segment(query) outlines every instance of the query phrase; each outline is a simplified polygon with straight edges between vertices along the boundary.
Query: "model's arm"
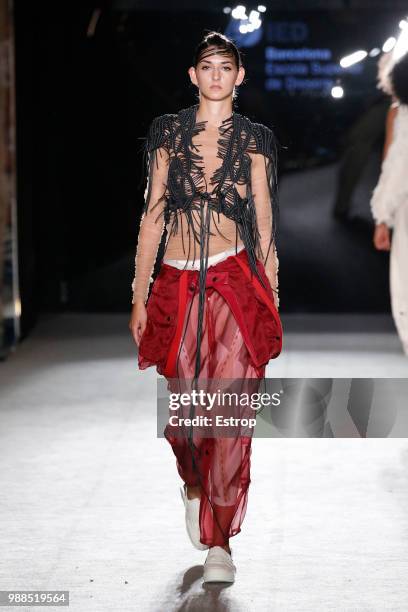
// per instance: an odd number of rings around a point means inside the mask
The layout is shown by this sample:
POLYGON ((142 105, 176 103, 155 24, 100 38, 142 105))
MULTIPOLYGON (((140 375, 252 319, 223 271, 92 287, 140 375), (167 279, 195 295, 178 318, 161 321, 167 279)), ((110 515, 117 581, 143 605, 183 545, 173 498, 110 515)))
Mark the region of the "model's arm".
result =
POLYGON ((278 279, 278 274, 279 262, 275 243, 272 239, 272 230, 274 203, 270 200, 275 196, 271 191, 271 180, 270 176, 272 170, 270 166, 273 162, 264 155, 260 153, 252 154, 251 175, 251 187, 254 198, 260 246, 262 252, 258 255, 265 267, 265 271, 274 293, 274 299, 276 307, 279 308, 278 279))
POLYGON ((163 213, 165 206, 164 196, 166 189, 168 170, 168 152, 163 148, 159 148, 149 152, 147 185, 144 196, 145 202, 141 219, 135 261, 135 275, 132 284, 132 304, 141 303, 146 303, 158 250, 165 225, 163 213))
POLYGON ((385 139, 383 151, 383 160, 386 158, 390 145, 393 139, 393 133, 395 120, 398 110, 398 104, 394 102, 390 107, 387 114, 386 123, 385 139))
POLYGON ((377 250, 382 250, 389 251, 391 247, 390 235, 389 228, 393 226, 392 217, 387 208, 387 194, 381 183, 384 179, 383 173, 384 163, 393 140, 394 134, 394 127, 395 121, 398 111, 398 105, 394 102, 390 107, 387 115, 385 141, 383 151, 383 166, 379 182, 373 193, 371 201, 371 211, 376 223, 373 239, 374 245, 377 250))

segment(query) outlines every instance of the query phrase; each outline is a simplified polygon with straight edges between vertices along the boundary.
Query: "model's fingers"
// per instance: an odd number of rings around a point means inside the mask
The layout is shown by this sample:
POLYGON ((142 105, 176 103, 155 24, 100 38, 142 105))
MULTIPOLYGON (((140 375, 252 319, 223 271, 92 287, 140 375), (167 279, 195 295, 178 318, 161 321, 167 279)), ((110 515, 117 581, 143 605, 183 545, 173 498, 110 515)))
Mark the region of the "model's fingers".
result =
POLYGON ((136 342, 139 347, 140 343, 140 342, 142 334, 140 327, 137 329, 136 336, 136 342))
POLYGON ((138 325, 136 332, 136 342, 139 347, 140 343, 143 334, 145 330, 146 324, 146 323, 139 322, 138 325))
POLYGON ((377 250, 389 250, 390 248, 390 243, 389 236, 385 234, 376 234, 374 237, 374 245, 377 250))
POLYGON ((145 330, 146 326, 146 322, 142 323, 141 322, 139 330, 140 332, 140 340, 145 330))
POLYGON ((139 345, 139 338, 138 327, 138 323, 136 322, 137 323, 133 323, 131 329, 133 338, 136 344, 139 345))
POLYGON ((387 233, 385 233, 382 237, 382 245, 384 250, 388 250, 390 246, 389 234, 387 233))

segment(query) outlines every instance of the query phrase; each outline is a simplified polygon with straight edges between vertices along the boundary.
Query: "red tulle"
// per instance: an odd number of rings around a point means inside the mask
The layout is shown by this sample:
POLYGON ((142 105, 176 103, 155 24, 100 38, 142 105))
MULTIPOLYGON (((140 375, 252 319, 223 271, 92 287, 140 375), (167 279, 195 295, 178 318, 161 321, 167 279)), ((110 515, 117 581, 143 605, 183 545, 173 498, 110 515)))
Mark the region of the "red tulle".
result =
MULTIPOLYGON (((233 260, 243 252, 209 268, 206 277, 228 271, 221 292, 210 282, 206 289, 205 297, 199 380, 205 380, 206 391, 220 390, 220 381, 236 381, 241 392, 256 392, 265 373, 266 359, 254 360, 254 355, 279 355, 282 339, 282 331, 278 313, 266 308, 241 269, 233 260), (237 298, 232 309, 232 293, 237 298), (256 319, 261 311, 265 317, 256 319), (237 303, 240 309, 237 317, 237 303), (259 341, 261 352, 257 351, 259 341), (248 305, 247 311, 241 309, 248 305)), ((175 435, 167 424, 164 434, 175 454, 179 475, 188 486, 201 484, 200 521, 201 542, 209 546, 222 545, 239 532, 246 512, 250 479, 250 466, 252 431, 245 429, 245 435, 230 437, 201 437, 193 434, 194 450, 189 444, 187 436, 175 435)), ((152 315, 148 332, 140 344, 139 365, 141 369, 155 364, 159 373, 165 373, 171 390, 176 390, 184 379, 193 380, 197 348, 198 292, 189 294, 187 303, 181 310, 185 312, 181 325, 176 316, 180 312, 179 283, 182 271, 164 264, 152 290, 148 313, 152 315), (175 370, 170 377, 166 367, 170 347, 176 337, 178 348, 175 370)), ((197 279, 197 272, 189 271, 189 288, 197 279)))

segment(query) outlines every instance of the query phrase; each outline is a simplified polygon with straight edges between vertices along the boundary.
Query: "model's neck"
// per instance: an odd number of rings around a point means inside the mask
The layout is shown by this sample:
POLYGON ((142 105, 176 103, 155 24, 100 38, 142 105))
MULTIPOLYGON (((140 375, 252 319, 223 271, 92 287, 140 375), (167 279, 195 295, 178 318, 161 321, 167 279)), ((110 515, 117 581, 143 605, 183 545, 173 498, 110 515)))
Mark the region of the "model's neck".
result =
POLYGON ((232 100, 231 98, 218 101, 208 100, 205 98, 201 98, 197 109, 196 118, 196 122, 205 121, 209 127, 218 127, 222 125, 222 122, 228 120, 233 115, 232 100))

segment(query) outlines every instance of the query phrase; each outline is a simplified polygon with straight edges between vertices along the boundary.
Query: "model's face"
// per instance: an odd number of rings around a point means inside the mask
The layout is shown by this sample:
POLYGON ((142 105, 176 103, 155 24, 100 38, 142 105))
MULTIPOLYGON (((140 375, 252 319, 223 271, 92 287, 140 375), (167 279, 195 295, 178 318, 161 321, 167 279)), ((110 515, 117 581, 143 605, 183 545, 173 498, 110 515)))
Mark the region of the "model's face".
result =
POLYGON ((245 75, 245 71, 243 67, 238 69, 233 58, 229 56, 221 54, 217 54, 211 55, 207 53, 205 58, 199 61, 196 67, 191 67, 188 71, 192 82, 199 88, 200 94, 209 99, 214 100, 218 100, 232 96, 234 88, 242 83, 245 75))

